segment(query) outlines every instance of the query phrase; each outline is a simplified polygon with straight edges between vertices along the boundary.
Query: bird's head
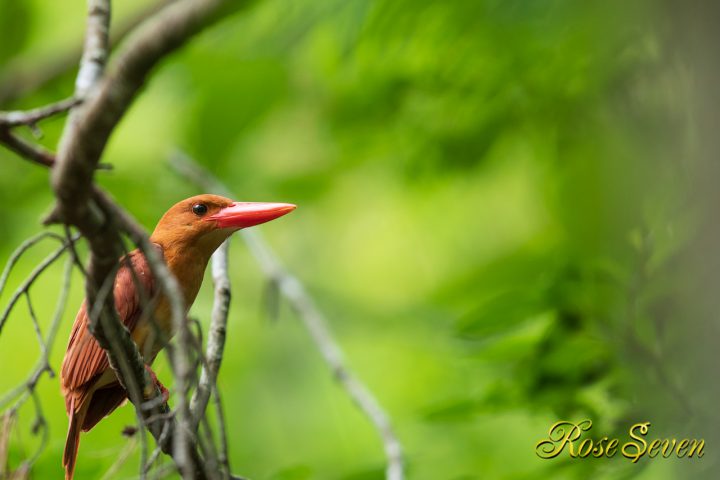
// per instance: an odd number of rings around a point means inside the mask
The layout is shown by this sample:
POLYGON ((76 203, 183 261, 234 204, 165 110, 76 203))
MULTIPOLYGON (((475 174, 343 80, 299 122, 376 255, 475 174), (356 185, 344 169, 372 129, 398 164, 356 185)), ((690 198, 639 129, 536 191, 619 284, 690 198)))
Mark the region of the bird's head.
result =
POLYGON ((267 222, 287 214, 296 208, 294 204, 277 203, 235 202, 219 195, 203 194, 186 199, 172 206, 159 221, 150 239, 164 247, 184 247, 189 246, 198 248, 209 255, 235 231, 267 222))

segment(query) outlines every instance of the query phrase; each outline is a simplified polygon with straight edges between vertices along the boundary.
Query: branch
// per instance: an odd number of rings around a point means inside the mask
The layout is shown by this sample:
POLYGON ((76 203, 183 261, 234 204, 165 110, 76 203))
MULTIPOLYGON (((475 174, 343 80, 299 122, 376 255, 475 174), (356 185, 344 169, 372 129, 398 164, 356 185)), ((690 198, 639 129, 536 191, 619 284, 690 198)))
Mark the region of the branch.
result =
MULTIPOLYGON (((0 408, 4 408, 6 404, 19 396, 20 398, 5 412, 4 417, 8 421, 16 416, 19 409, 31 398, 35 412, 35 419, 32 425, 33 434, 41 433, 41 440, 31 457, 21 463, 12 478, 25 478, 18 472, 27 472, 36 461, 47 446, 49 438, 49 429, 36 388, 39 381, 43 374, 47 372, 48 376, 54 377, 54 373, 49 363, 49 357, 54 341, 66 304, 70 285, 73 262, 69 258, 64 270, 62 287, 57 299, 56 309, 47 335, 43 338, 38 320, 30 296, 30 288, 43 269, 55 260, 56 256, 52 253, 19 288, 13 298, 19 298, 19 294, 26 298, 29 314, 40 345, 41 357, 24 382, 9 392, 0 399, 0 408)), ((46 232, 23 243, 10 258, 0 281, 0 291, 2 291, 10 271, 22 254, 44 237, 63 238, 53 234, 46 232)), ((0 477, 4 478, 7 457, 2 453, 4 447, 0 445, 0 477)), ((78 238, 67 238, 64 245, 57 253, 61 253, 78 238)), ((10 435, 9 430, 0 434, 0 444, 10 435)), ((17 303, 11 299, 11 304, 6 312, 10 311, 17 303)), ((8 318, 6 313, 2 318, 8 318)), ((11 424, 5 424, 9 429, 11 424)))
MULTIPOLYGON (((240 232, 242 236, 267 278, 274 283, 302 322, 335 378, 353 401, 377 430, 381 438, 387 460, 386 480, 402 480, 404 476, 402 447, 393 430, 388 416, 371 392, 345 364, 341 350, 328 329, 327 321, 299 280, 285 269, 257 230, 247 229, 240 232)), ((184 177, 207 191, 213 191, 231 198, 236 198, 226 186, 187 156, 179 152, 170 161, 171 167, 184 177)))
MULTIPOLYGON (((118 318, 112 295, 100 295, 105 285, 112 285, 122 245, 117 226, 119 207, 107 208, 112 202, 102 204, 93 185, 93 175, 110 135, 144 84, 150 72, 161 59, 181 46, 193 35, 221 16, 223 5, 232 3, 219 0, 182 0, 169 4, 138 27, 129 38, 108 71, 94 87, 86 81, 99 78, 98 70, 107 51, 107 35, 109 20, 109 0, 91 0, 84 54, 76 85, 77 90, 88 89, 86 102, 71 115, 62 136, 55 166, 52 172, 52 185, 58 202, 51 219, 75 225, 88 241, 91 253, 86 289, 88 305, 98 305, 98 316, 91 317, 90 330, 105 350, 138 411, 141 400, 134 390, 144 391, 147 380, 143 362, 135 344, 118 318)), ((166 292, 173 301, 173 324, 177 331, 181 347, 172 362, 176 372, 178 421, 180 428, 175 431, 172 455, 184 478, 192 478, 200 474, 201 468, 187 438, 190 418, 186 396, 190 367, 183 345, 189 345, 188 333, 181 296, 175 294, 180 290, 171 288, 166 292)), ((162 270, 162 262, 152 258, 154 249, 149 246, 146 235, 142 235, 140 245, 152 265, 162 270)), ((148 426, 158 442, 164 430, 148 426)))
POLYGON ((199 424, 210 398, 212 387, 215 381, 222 361, 226 335, 228 314, 231 297, 230 279, 228 273, 228 256, 229 242, 225 241, 212 257, 212 276, 215 287, 214 296, 214 302, 212 312, 206 352, 208 367, 202 369, 199 385, 191 401, 191 409, 194 415, 195 426, 199 424))
POLYGON ((109 55, 109 37, 111 10, 111 2, 107 0, 88 0, 88 13, 85 40, 80 65, 75 84, 75 92, 77 96, 82 97, 93 88, 100 78, 102 74, 109 55))
POLYGON ((50 168, 55 163, 55 155, 42 147, 27 141, 18 136, 10 130, 14 127, 24 125, 34 128, 39 121, 69 110, 80 103, 80 98, 72 97, 49 105, 25 111, 0 112, 0 143, 4 144, 7 148, 24 158, 50 168))
MULTIPOLYGON (((158 405, 159 391, 154 391, 148 402, 144 402, 140 392, 146 392, 145 386, 150 382, 145 370, 138 370, 144 363, 127 331, 118 319, 119 330, 115 330, 115 325, 110 324, 112 342, 107 343, 99 339, 99 344, 110 350, 109 358, 112 366, 118 373, 118 378, 138 410, 142 424, 146 425, 155 438, 162 452, 171 455, 175 428, 173 418, 168 416, 169 408, 166 403, 158 405), (152 405, 152 409, 143 406, 152 405), (131 378, 129 383, 125 378, 131 378)), ((30 288, 34 282, 67 248, 72 252, 71 263, 80 263, 74 248, 74 243, 80 235, 65 238, 51 232, 44 232, 24 242, 10 258, 0 278, 0 292, 2 291, 10 271, 22 254, 39 241, 45 238, 54 238, 66 243, 42 261, 13 294, 8 305, 0 317, 0 332, 11 311, 23 295, 27 296, 30 288)), ((94 187, 94 197, 101 207, 118 218, 123 229, 134 238, 136 243, 143 242, 138 238, 144 238, 145 242, 146 256, 153 272, 167 292, 167 280, 163 280, 170 275, 162 260, 154 249, 148 248, 149 242, 147 235, 135 221, 121 209, 99 188, 94 187)), ((42 360, 25 383, 7 394, 0 401, 0 407, 26 390, 26 395, 21 401, 33 394, 35 385, 44 371, 52 372, 47 365, 47 360, 42 360)), ((46 344, 51 345, 56 332, 59 318, 58 314, 53 322, 46 344)), ((175 286, 176 293, 169 295, 169 298, 180 298, 175 286)), ((105 300, 108 296, 109 290, 99 296, 105 300)), ((98 308, 92 316, 97 324, 98 308)), ((197 458, 195 454, 191 454, 193 458, 197 458)))
POLYGON ((149 264, 154 277, 158 281, 160 288, 166 295, 170 303, 174 328, 178 332, 181 348, 175 350, 170 345, 166 346, 176 378, 177 390, 177 403, 179 429, 164 430, 163 426, 151 431, 162 451, 174 458, 184 476, 193 477, 200 475, 201 467, 191 441, 185 437, 193 432, 190 425, 191 419, 185 394, 191 373, 191 369, 186 356, 190 343, 188 338, 189 332, 185 318, 185 309, 181 289, 175 278, 168 269, 162 258, 150 241, 148 235, 132 216, 120 208, 102 191, 94 186, 92 196, 100 208, 115 221, 118 229, 128 234, 133 242, 142 250, 149 264), (174 450, 170 447, 175 444, 174 450))
POLYGON ((42 120, 67 111, 81 102, 80 97, 71 97, 52 104, 37 108, 25 111, 16 111, 0 112, 0 127, 13 127, 21 125, 33 125, 42 120))
POLYGON ((43 373, 47 372, 52 377, 54 373, 51 368, 49 362, 49 358, 66 305, 71 281, 71 277, 73 262, 69 259, 64 270, 62 288, 57 300, 55 311, 52 318, 49 331, 45 337, 44 342, 47 347, 46 351, 27 378, 23 383, 3 396, 0 400, 0 408, 2 408, 10 401, 15 398, 24 391, 32 392, 43 373))
MULTIPOLYGON (((172 455, 184 478, 202 477, 201 463, 191 449, 183 423, 188 421, 184 380, 188 375, 189 367, 182 351, 173 359, 178 375, 178 405, 180 428, 168 432, 164 427, 169 427, 166 421, 148 421, 149 416, 164 419, 168 405, 162 405, 158 416, 142 409, 143 395, 149 382, 143 359, 129 333, 119 320, 112 293, 117 262, 122 253, 122 243, 116 223, 119 209, 97 204, 97 191, 93 186, 93 174, 109 136, 143 84, 147 75, 159 60, 183 44, 186 39, 201 29, 221 3, 217 1, 199 1, 181 0, 166 7, 141 25, 131 37, 109 73, 99 79, 107 52, 110 8, 108 0, 90 0, 84 55, 76 83, 77 93, 88 92, 86 104, 73 112, 64 130, 51 180, 58 204, 52 217, 74 225, 88 240, 91 256, 86 285, 86 296, 92 311, 89 328, 108 357, 130 399, 135 405, 138 416, 143 418, 165 453, 172 455), (171 452, 167 445, 172 439, 176 443, 171 452)), ((184 310, 173 308, 173 324, 180 329, 180 340, 184 340, 184 310)), ((145 248, 146 256, 156 265, 163 262, 152 261, 152 248, 145 248)))
MULTIPOLYGON (((90 177, 75 183, 75 192, 55 188, 59 211, 64 213, 63 220, 66 225, 74 224, 86 238, 90 246, 91 256, 86 279, 86 293, 89 321, 89 329, 99 344, 107 353, 109 362, 136 409, 138 420, 142 424, 141 406, 147 386, 150 382, 149 375, 145 370, 144 362, 128 331, 120 321, 114 303, 113 287, 117 267, 117 259, 122 255, 122 240, 111 219, 94 204, 88 205, 88 199, 77 194, 92 190, 92 173, 97 165, 97 161, 90 169, 90 177), (68 216, 72 210, 70 201, 79 210, 68 216)), ((84 47, 75 88, 77 96, 89 94, 101 76, 108 53, 108 36, 110 21, 110 0, 88 0, 88 16, 84 47)), ((83 110, 74 110, 66 124, 60 146, 74 127, 83 117, 83 110)), ((61 152, 53 167, 53 178, 69 163, 61 152)), ((66 169, 67 175, 72 174, 72 169, 66 169)))
MULTIPOLYGON (((229 240, 226 240, 212 256, 212 276, 215 288, 213 307, 206 351, 206 362, 203 366, 198 386, 191 400, 190 409, 193 416, 193 431, 197 432, 200 423, 204 416, 211 394, 216 388, 216 381, 223 357, 227 328, 227 323, 231 297, 231 288, 228 270, 228 262, 229 240)), ((227 443, 226 433, 223 419, 219 418, 219 425, 221 441, 220 462, 228 468, 227 443)), ((216 408, 218 415, 222 415, 222 407, 216 394, 216 408)))
POLYGON ((81 205, 78 217, 87 217, 85 206, 89 198, 92 175, 111 133, 129 107, 150 73, 160 60, 184 44, 189 38, 220 17, 224 5, 231 2, 220 0, 179 0, 170 4, 139 26, 135 32, 129 36, 122 49, 106 74, 86 101, 70 119, 63 135, 58 152, 58 164, 53 173, 52 183, 59 201, 60 210, 69 215, 68 219, 73 223, 80 218, 73 219, 71 209, 81 205))
MULTIPOLYGON (((27 293, 33 284, 45 270, 57 260, 69 246, 70 242, 76 241, 79 237, 75 236, 45 258, 31 273, 26 280, 22 282, 12 295, 8 305, 0 316, 0 333, 16 303, 27 293)), ((6 275, 4 272, 2 282, 4 286, 6 275)), ((8 264, 9 269, 16 259, 14 254, 15 260, 8 264)), ((21 248, 27 246, 26 242, 21 248)), ((7 272, 10 273, 8 268, 7 272)))

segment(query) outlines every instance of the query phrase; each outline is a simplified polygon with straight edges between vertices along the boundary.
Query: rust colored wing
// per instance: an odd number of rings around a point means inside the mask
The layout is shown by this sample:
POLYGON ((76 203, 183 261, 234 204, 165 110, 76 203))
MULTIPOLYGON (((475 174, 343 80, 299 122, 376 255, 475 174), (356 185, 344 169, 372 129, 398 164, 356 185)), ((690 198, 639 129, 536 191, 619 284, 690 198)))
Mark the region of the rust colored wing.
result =
MULTIPOLYGON (((61 372, 62 391, 66 398, 66 410, 71 414, 71 398, 75 397, 75 409, 77 410, 83 402, 86 391, 93 384, 95 379, 109 367, 107 356, 88 329, 87 303, 84 302, 79 311, 73 326, 66 354, 63 361, 61 372)), ((125 257, 117 274, 114 289, 115 306, 123 323, 131 333, 142 313, 142 298, 151 299, 156 290, 150 268, 145 257, 139 250, 135 250, 125 257), (129 264, 135 272, 136 281, 129 264), (137 289, 142 287, 142 293, 137 289)))

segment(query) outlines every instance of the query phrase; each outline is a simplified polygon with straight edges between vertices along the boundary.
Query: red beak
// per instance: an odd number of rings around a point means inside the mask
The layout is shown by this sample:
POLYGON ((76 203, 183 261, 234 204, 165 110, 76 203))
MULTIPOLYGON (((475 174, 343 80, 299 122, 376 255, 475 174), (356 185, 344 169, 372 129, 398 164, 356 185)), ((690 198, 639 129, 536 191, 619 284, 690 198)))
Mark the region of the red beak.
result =
POLYGON ((255 226, 278 218, 294 210, 296 206, 292 204, 280 203, 235 202, 230 205, 223 208, 213 215, 206 217, 207 220, 215 220, 218 228, 231 228, 240 229, 255 226))

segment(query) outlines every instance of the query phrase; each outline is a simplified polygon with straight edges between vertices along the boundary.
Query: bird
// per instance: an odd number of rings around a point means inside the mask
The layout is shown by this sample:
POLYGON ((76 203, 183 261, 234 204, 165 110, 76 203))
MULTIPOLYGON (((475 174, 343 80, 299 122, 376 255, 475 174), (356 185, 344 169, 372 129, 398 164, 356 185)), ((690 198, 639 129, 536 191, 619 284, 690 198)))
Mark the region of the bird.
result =
MULTIPOLYGON (((296 208, 294 204, 280 203, 236 202, 218 195, 202 194, 180 201, 171 207, 160 219, 150 238, 153 246, 161 255, 169 270, 178 281, 187 312, 198 294, 209 259, 216 249, 237 230, 261 224, 285 215, 296 208)), ((106 354, 89 330, 88 299, 82 303, 74 322, 61 369, 61 391, 64 397, 69 424, 63 458, 66 480, 73 479, 81 431, 88 431, 127 399, 127 392, 120 384, 106 354)), ((137 345, 153 383, 152 387, 158 386, 167 401, 168 393, 149 366, 174 333, 169 299, 162 294, 144 254, 137 248, 120 259, 113 289, 115 305, 120 319, 137 345)))

